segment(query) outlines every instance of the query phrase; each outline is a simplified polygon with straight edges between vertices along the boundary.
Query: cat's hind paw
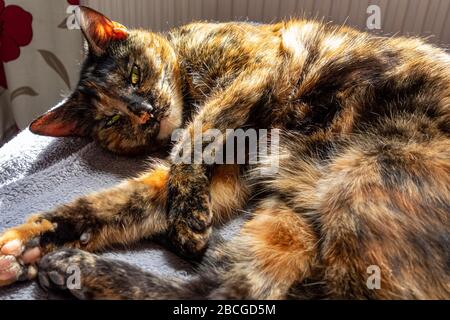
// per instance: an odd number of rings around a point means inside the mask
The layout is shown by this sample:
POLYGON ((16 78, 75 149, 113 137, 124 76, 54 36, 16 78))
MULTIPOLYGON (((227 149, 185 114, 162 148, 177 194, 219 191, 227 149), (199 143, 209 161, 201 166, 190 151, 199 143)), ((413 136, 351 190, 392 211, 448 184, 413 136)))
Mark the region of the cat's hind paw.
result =
POLYGON ((64 250, 58 250, 44 256, 39 263, 39 270, 38 277, 40 284, 45 290, 60 291, 70 293, 79 299, 140 299, 144 297, 146 290, 141 289, 146 283, 145 273, 140 269, 127 263, 106 258, 77 249, 66 249, 64 250))
POLYGON ((75 249, 67 249, 63 250, 59 250, 46 255, 39 261, 39 268, 38 279, 41 286, 44 290, 63 291, 68 291, 79 299, 87 299, 92 298, 86 285, 85 284, 89 282, 90 277, 86 276, 92 274, 95 270, 95 261, 97 256, 81 250, 75 249))

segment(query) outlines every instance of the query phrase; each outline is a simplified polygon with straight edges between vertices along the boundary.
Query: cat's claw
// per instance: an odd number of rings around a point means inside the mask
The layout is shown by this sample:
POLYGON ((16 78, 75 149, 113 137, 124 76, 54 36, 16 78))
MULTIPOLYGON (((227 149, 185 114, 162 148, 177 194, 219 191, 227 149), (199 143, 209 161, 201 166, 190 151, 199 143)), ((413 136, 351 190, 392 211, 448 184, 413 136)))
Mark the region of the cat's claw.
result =
POLYGON ((80 243, 86 245, 90 241, 92 236, 92 232, 89 230, 81 234, 80 239, 80 243))

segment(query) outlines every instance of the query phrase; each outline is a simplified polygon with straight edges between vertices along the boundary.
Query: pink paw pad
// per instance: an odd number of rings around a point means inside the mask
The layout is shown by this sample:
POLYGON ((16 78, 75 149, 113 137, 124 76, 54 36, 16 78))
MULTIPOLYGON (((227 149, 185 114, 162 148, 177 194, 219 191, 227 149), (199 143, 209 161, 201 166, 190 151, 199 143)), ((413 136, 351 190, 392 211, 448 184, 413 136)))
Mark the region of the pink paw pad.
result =
POLYGON ((5 255, 19 256, 22 252, 23 250, 23 246, 21 241, 17 239, 16 239, 6 243, 1 249, 1 253, 5 255))
POLYGON ((16 279, 20 276, 22 269, 20 265, 17 261, 15 257, 14 257, 10 255, 8 256, 1 256, 0 259, 0 281, 6 281, 16 279))

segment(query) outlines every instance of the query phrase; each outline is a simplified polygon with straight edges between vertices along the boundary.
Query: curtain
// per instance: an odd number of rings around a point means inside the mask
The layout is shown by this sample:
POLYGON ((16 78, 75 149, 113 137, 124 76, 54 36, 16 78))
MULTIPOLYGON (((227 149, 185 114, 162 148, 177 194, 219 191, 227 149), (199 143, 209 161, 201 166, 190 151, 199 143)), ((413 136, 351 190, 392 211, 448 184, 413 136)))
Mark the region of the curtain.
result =
POLYGON ((79 0, 50 0, 42 1, 20 0, 0 0, 0 145, 13 135, 17 130, 25 128, 33 119, 53 106, 72 90, 78 78, 79 63, 82 57, 82 36, 76 25, 74 17, 74 6, 79 4, 79 0))

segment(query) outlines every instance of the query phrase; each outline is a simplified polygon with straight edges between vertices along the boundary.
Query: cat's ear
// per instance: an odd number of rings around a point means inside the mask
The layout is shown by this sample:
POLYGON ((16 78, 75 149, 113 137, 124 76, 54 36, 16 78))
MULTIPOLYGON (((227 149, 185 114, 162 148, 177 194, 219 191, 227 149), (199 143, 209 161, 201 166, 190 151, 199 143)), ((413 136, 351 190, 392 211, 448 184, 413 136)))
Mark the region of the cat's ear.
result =
POLYGON ((90 50, 97 55, 101 55, 107 47, 110 41, 123 40, 128 37, 128 30, 122 25, 109 19, 100 13, 87 7, 79 6, 76 10, 76 16, 81 29, 89 45, 90 50))
POLYGON ((77 99, 72 96, 56 107, 34 120, 29 127, 30 131, 36 134, 47 136, 59 137, 78 136, 86 136, 90 134, 91 117, 88 110, 80 106, 77 99))

